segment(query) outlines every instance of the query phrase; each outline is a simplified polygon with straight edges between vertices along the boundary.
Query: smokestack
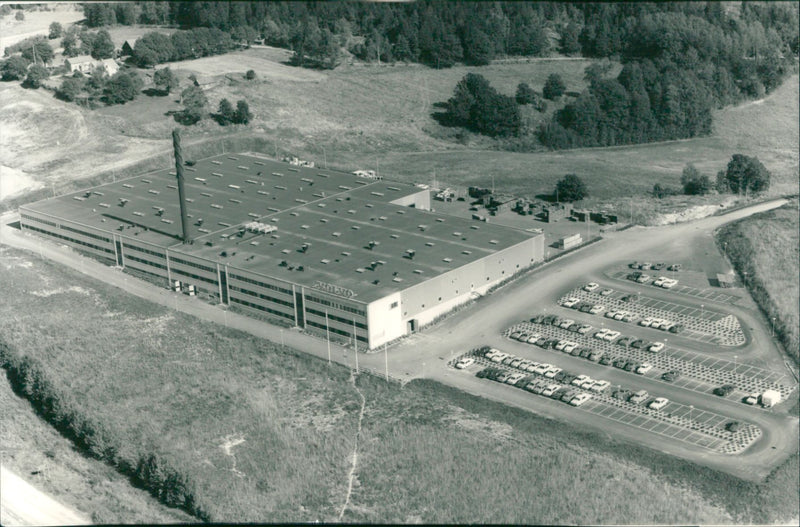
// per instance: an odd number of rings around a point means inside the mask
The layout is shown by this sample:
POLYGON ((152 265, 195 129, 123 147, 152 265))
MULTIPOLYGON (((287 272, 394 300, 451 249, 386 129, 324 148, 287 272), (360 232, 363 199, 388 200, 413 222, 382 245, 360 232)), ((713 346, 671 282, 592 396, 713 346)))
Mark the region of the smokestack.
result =
POLYGON ((180 129, 174 129, 172 133, 178 190, 180 203, 180 209, 182 232, 182 239, 183 243, 190 243, 188 228, 189 230, 186 207, 184 183, 184 172, 180 133, 180 129))

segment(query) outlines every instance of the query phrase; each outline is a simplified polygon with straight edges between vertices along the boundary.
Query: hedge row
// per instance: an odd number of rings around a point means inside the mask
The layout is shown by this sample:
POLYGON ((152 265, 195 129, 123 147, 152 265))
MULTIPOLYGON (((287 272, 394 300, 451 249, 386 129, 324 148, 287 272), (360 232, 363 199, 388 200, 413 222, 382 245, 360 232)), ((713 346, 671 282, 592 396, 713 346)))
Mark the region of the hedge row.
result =
POLYGON ((210 521, 210 516, 198 501, 194 484, 182 472, 156 453, 138 450, 136 446, 123 444, 122 440, 100 423, 82 413, 80 405, 65 391, 54 385, 36 360, 17 353, 0 339, 0 365, 5 369, 12 388, 19 395, 28 399, 35 411, 81 450, 92 457, 112 465, 135 485, 148 491, 165 505, 181 509, 203 521, 210 521))

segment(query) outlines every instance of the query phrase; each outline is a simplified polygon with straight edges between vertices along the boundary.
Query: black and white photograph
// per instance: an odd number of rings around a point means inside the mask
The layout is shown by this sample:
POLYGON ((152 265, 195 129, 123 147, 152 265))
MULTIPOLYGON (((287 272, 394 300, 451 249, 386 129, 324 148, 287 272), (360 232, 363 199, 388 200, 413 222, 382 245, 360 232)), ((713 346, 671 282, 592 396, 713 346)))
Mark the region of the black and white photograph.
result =
POLYGON ((242 524, 796 525, 800 514, 800 1, 250 1, 0 2, 0 522, 3 526, 242 524))

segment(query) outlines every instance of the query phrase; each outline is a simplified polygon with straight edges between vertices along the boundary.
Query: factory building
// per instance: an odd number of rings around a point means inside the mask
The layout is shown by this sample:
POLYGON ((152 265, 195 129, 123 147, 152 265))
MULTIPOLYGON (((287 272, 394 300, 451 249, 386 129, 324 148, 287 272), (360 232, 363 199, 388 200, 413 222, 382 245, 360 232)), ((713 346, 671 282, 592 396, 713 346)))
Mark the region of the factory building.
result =
POLYGON ((203 298, 283 320, 306 329, 357 340, 360 347, 374 348, 414 331, 516 273, 543 259, 544 239, 541 234, 430 212, 430 191, 407 184, 317 168, 292 166, 252 154, 233 154, 187 163, 181 161, 186 222, 182 221, 176 169, 159 171, 23 206, 20 211, 22 229, 51 238, 85 252, 102 261, 141 272, 163 286, 195 291, 203 298))

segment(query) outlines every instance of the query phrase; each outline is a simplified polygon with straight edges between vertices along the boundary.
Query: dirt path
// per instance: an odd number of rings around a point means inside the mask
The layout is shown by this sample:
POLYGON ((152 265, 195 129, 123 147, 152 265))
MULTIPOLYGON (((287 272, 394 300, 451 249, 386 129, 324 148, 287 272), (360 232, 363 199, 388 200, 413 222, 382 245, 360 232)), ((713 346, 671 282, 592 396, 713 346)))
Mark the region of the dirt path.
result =
POLYGON ((92 523, 88 519, 73 511, 37 489, 21 478, 4 467, 0 467, 0 524, 7 526, 18 525, 87 525, 92 523))
POLYGON ((345 501, 343 505, 338 520, 342 521, 345 512, 350 502, 355 478, 355 473, 358 461, 358 448, 362 427, 362 423, 365 410, 366 400, 363 394, 356 384, 356 375, 352 370, 350 380, 354 388, 361 398, 361 406, 359 414, 357 428, 352 456, 351 468, 348 475, 348 487, 345 501))

